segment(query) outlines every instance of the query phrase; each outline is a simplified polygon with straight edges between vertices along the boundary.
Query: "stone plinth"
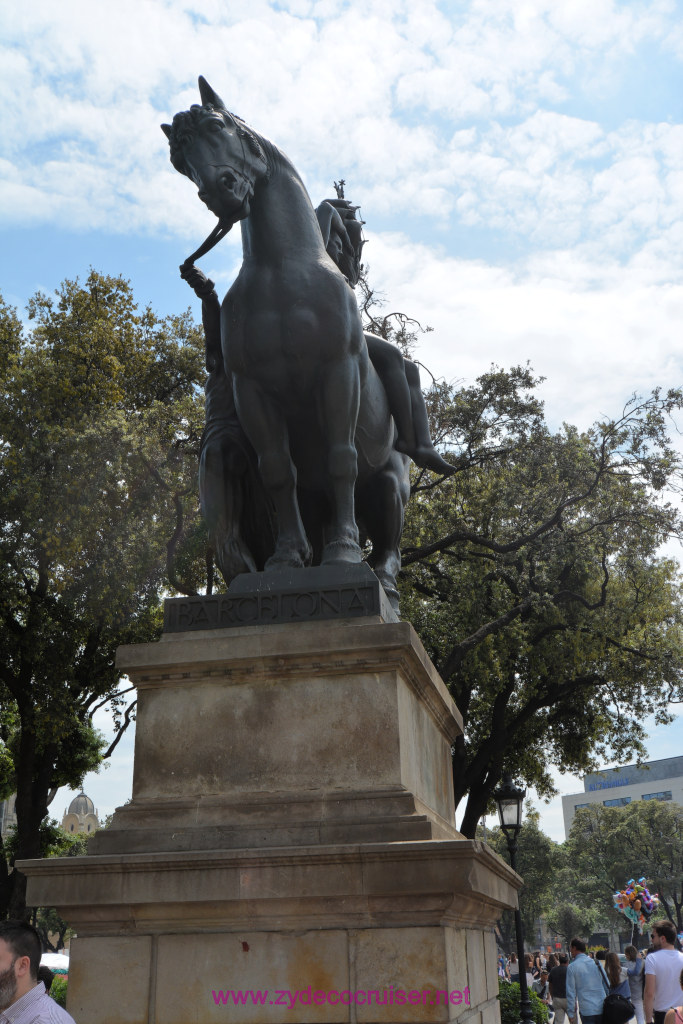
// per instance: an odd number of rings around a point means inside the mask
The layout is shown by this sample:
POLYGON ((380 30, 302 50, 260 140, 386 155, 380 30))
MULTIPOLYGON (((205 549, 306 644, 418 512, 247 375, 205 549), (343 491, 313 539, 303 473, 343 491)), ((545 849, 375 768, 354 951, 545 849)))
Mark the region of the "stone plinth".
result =
POLYGON ((485 845, 462 840, 266 849, 62 858, 29 863, 31 898, 44 905, 59 893, 59 910, 76 930, 69 983, 69 1010, 80 1024, 183 1024, 241 1020, 261 1024, 330 1021, 474 1021, 478 1024, 495 1024, 497 1008, 496 950, 492 926, 502 907, 514 903, 517 878, 485 845), (328 1001, 327 993, 364 992, 420 992, 420 1004, 377 1005, 376 996, 352 1006, 328 1001), (326 993, 325 1005, 281 1006, 275 993, 310 989, 326 993), (265 1004, 216 1005, 212 991, 268 992, 265 1004), (436 993, 467 990, 471 1005, 437 1002, 436 993), (118 997, 103 1001, 103 989, 116 977, 118 997))
POLYGON ((119 663, 139 689, 133 799, 95 839, 90 856, 21 863, 29 878, 29 904, 56 906, 78 934, 73 941, 68 1008, 79 1024, 204 1024, 226 1020, 257 1024, 322 1024, 326 1022, 397 1024, 420 1021, 496 1024, 498 1019, 496 953, 492 927, 502 908, 514 905, 519 878, 484 845, 462 838, 454 828, 450 746, 462 730, 459 714, 410 625, 373 618, 165 634, 160 643, 120 649, 119 663))
POLYGON ((160 643, 120 648, 117 662, 138 688, 136 747, 132 802, 116 812, 111 828, 96 835, 92 848, 95 853, 257 847, 455 838, 450 747, 461 731, 460 715, 409 623, 353 622, 314 623, 166 634, 160 643))

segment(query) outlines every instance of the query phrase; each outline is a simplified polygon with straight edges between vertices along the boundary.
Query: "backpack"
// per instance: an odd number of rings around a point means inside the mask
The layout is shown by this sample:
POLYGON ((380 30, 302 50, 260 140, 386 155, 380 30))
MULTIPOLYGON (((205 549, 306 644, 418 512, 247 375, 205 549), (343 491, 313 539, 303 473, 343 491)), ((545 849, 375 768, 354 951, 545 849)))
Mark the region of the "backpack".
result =
POLYGON ((609 986, 603 970, 596 962, 596 966, 600 973, 603 984, 608 992, 603 1003, 603 1017, 602 1024, 626 1024, 631 1018, 635 1016, 635 1009, 631 1001, 627 997, 614 993, 609 993, 609 986))

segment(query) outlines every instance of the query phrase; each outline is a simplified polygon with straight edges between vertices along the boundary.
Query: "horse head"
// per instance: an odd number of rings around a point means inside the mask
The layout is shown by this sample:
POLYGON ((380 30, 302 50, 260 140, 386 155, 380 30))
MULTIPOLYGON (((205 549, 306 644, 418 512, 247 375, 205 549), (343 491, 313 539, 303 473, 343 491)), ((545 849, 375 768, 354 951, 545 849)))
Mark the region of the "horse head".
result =
POLYGON ((268 163, 261 142, 242 120, 228 111, 223 102, 201 76, 199 82, 202 105, 193 105, 190 109, 176 114, 171 125, 160 126, 169 140, 171 161, 176 169, 190 178, 197 186, 200 199, 217 216, 222 227, 228 230, 238 221, 249 216, 251 203, 257 183, 268 178, 268 163))

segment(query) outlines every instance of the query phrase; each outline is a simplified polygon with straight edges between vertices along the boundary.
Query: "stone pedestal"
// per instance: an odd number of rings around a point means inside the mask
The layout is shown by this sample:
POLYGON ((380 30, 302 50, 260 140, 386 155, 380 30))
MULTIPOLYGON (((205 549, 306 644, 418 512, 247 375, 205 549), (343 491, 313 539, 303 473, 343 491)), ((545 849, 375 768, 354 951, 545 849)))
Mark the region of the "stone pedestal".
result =
POLYGON ((232 1020, 253 1024, 448 1021, 494 1024, 498 1020, 496 953, 492 927, 502 907, 514 905, 519 878, 484 845, 462 838, 454 828, 450 748, 461 728, 459 714, 410 625, 370 618, 167 633, 158 644, 121 648, 118 662, 139 690, 133 799, 93 841, 93 855, 22 863, 29 878, 29 904, 56 906, 75 930, 67 1006, 79 1024, 185 1024, 232 1020))

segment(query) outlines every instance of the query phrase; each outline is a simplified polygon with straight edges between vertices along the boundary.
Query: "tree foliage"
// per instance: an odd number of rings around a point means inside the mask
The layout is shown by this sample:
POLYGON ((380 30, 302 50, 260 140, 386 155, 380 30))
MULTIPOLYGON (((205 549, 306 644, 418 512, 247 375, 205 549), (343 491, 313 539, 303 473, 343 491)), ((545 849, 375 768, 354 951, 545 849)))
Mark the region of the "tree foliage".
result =
POLYGON ((447 456, 458 471, 446 482, 422 471, 414 475, 412 500, 407 509, 401 582, 402 612, 415 626, 463 715, 465 733, 456 743, 453 762, 456 805, 464 804, 461 831, 470 837, 506 770, 547 797, 554 793, 552 767, 577 773, 593 769, 608 756, 621 760, 644 753, 644 718, 652 713, 659 723, 671 720, 666 705, 683 697, 680 579, 677 563, 658 554, 663 541, 681 535, 681 518, 663 491, 678 486, 681 462, 667 435, 671 417, 681 408, 681 391, 655 392, 647 399, 630 399, 619 418, 599 422, 583 433, 568 425, 551 431, 535 392, 539 381, 527 366, 506 371, 493 368, 473 385, 459 389, 435 382, 429 395, 434 434, 448 449, 447 456))
POLYGON ((566 895, 572 892, 571 887, 575 880, 574 873, 566 870, 559 872, 556 882, 557 886, 556 899, 553 905, 546 914, 546 921, 551 931, 560 937, 567 949, 575 936, 587 939, 593 932, 599 920, 605 915, 601 913, 601 908, 583 902, 578 903, 566 895))
POLYGON ((585 908, 601 908, 601 917, 631 928, 625 917, 612 909, 612 894, 624 887, 630 878, 647 877, 649 892, 657 893, 661 901, 661 916, 666 916, 676 925, 677 931, 683 930, 683 808, 677 804, 655 800, 635 800, 625 807, 609 808, 598 804, 577 810, 566 845, 568 862, 572 870, 571 889, 585 908))
MULTIPOLYGON (((0 369, 4 398, 0 412, 0 734, 0 786, 3 793, 17 792, 17 859, 41 855, 40 828, 52 795, 60 785, 78 786, 86 772, 99 764, 105 745, 91 724, 94 711, 108 704, 122 726, 130 720, 131 708, 124 710, 114 658, 118 644, 152 639, 160 631, 160 591, 174 571, 172 558, 182 529, 183 498, 194 494, 196 454, 202 419, 196 386, 202 378, 202 340, 188 315, 159 320, 149 308, 139 313, 127 281, 91 273, 85 285, 66 280, 54 299, 39 293, 28 304, 30 330, 25 332, 15 312, 0 301, 0 369)), ((0 878, 0 913, 23 913, 24 886, 18 871, 0 878)))

